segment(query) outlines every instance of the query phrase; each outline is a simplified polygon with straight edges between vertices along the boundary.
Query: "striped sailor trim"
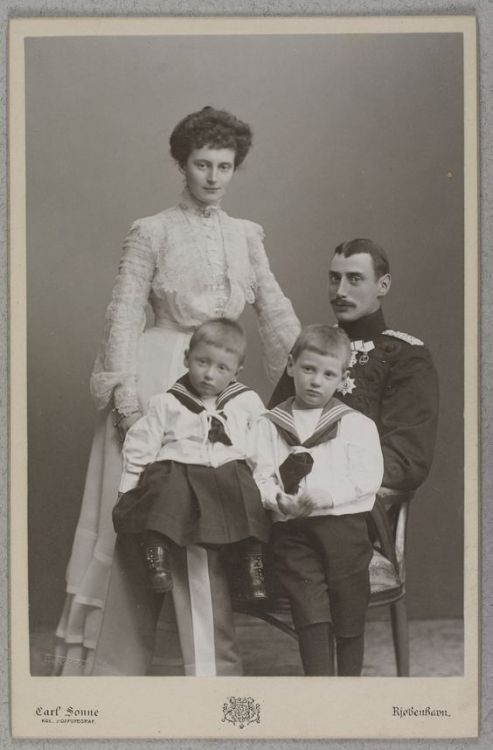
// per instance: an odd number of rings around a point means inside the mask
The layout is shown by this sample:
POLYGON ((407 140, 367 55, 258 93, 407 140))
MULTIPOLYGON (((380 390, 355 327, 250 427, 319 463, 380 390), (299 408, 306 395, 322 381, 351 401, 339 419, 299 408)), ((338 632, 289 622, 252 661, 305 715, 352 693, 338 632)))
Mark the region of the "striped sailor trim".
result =
POLYGON ((276 426, 281 428, 288 433, 294 436, 299 444, 299 439, 292 413, 292 403, 294 400, 293 396, 275 407, 270 411, 265 414, 276 426))
POLYGON ((219 395, 217 401, 217 408, 218 410, 223 408, 227 402, 243 393, 251 390, 250 388, 238 382, 231 382, 219 395))
POLYGON ((266 415, 276 426, 283 435, 289 445, 299 445, 309 448, 334 437, 337 433, 337 426, 342 416, 355 411, 333 397, 324 408, 314 431, 312 435, 303 442, 300 440, 292 413, 294 398, 293 396, 277 406, 266 415))
MULTIPOLYGON (((203 402, 191 384, 188 374, 185 374, 169 388, 167 392, 175 396, 181 404, 197 415, 205 409, 203 402)), ((233 382, 228 385, 217 397, 216 406, 217 411, 221 410, 230 400, 251 389, 241 383, 233 382)))
POLYGON ((184 378, 180 378, 167 392, 175 396, 180 403, 192 412, 196 414, 202 412, 205 408, 200 398, 194 395, 183 383, 184 378))
POLYGON ((352 412, 352 409, 336 399, 332 399, 322 413, 314 432, 303 444, 306 447, 312 447, 320 442, 333 438, 337 433, 337 426, 340 420, 344 415, 352 412))

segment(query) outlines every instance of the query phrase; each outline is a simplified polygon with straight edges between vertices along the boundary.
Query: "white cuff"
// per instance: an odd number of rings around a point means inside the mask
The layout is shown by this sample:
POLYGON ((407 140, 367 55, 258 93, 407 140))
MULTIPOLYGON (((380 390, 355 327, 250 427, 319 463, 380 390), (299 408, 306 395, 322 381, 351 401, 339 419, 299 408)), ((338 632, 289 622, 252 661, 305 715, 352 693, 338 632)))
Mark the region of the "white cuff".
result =
POLYGON ((119 492, 122 493, 126 492, 136 487, 139 481, 140 474, 127 473, 123 473, 120 483, 119 492))

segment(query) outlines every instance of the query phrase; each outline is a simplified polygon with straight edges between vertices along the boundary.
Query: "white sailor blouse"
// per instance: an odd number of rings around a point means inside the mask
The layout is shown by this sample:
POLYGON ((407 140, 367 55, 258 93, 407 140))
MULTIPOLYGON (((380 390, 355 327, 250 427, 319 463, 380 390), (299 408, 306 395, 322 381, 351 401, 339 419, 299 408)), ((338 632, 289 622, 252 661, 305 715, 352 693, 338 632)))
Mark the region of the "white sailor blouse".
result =
MULTIPOLYGON (((381 309, 370 315, 355 321, 339 323, 351 340, 353 353, 349 375, 342 384, 338 396, 343 402, 374 420, 379 431, 385 467, 383 486, 393 489, 407 491, 416 489, 425 479, 432 465, 436 437, 439 402, 437 375, 430 352, 418 338, 387 328, 381 309)), ((269 402, 269 409, 293 394, 293 379, 284 373, 269 402)))
POLYGON ((230 384, 218 397, 213 410, 200 407, 200 400, 195 398, 182 385, 183 377, 169 391, 151 397, 146 415, 142 417, 128 430, 123 447, 123 470, 119 491, 124 493, 137 485, 141 474, 147 465, 156 461, 170 460, 182 463, 217 467, 234 460, 246 460, 249 443, 248 435, 252 425, 265 408, 259 396, 252 390, 237 383, 230 384), (211 426, 215 423, 222 426, 226 440, 213 442, 210 438, 211 426), (190 408, 189 400, 195 401, 199 408, 190 408))
POLYGON ((145 326, 147 302, 151 305, 157 326, 191 332, 205 320, 215 317, 239 318, 246 303, 252 304, 256 312, 266 368, 272 381, 280 376, 290 349, 301 327, 290 302, 284 295, 270 269, 263 243, 263 228, 251 221, 229 217, 220 207, 200 207, 186 189, 178 205, 155 215, 135 221, 124 243, 123 253, 111 300, 106 312, 104 338, 91 379, 91 392, 98 408, 103 409, 110 403, 113 394, 115 405, 121 413, 128 414, 138 409, 136 386, 136 353, 137 341, 145 326))
MULTIPOLYGON (((341 410, 334 399, 321 413, 313 434, 324 430, 331 419, 330 410, 334 411, 335 417, 332 437, 312 446, 309 440, 290 441, 291 446, 278 428, 279 420, 274 420, 270 413, 260 416, 252 429, 249 460, 265 508, 273 512, 273 521, 286 521, 288 517, 279 512, 276 496, 283 487, 279 468, 290 454, 301 450, 310 454, 313 459, 311 471, 300 481, 298 493, 310 493, 310 489, 317 490, 319 504, 309 516, 328 515, 339 515, 369 511, 373 507, 376 493, 381 483, 383 472, 383 461, 378 432, 375 423, 369 418, 354 410, 341 410)), ((296 422, 292 412, 292 399, 276 408, 285 412, 284 426, 293 436, 297 435, 296 422)))

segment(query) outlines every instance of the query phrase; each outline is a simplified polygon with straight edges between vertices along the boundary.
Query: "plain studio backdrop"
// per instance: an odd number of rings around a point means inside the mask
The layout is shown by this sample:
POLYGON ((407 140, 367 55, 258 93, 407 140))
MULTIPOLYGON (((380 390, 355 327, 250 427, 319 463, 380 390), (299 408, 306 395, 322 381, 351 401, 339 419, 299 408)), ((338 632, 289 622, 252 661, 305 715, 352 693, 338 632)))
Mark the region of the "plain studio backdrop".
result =
MULTIPOLYGON (((262 223, 266 233, 266 248, 272 269, 303 323, 334 322, 327 297, 327 267, 335 245, 355 237, 371 237, 388 249, 394 285, 383 306, 388 327, 422 338, 432 351, 440 379, 441 407, 437 447, 432 472, 412 503, 408 543, 408 600, 410 618, 453 618, 462 617, 463 547, 463 130, 462 39, 460 34, 347 35, 293 36, 75 37, 32 39, 26 41, 29 483, 30 614, 32 627, 54 627, 63 607, 65 572, 81 502, 95 413, 87 388, 125 235, 134 219, 153 214, 178 202, 183 180, 168 152, 168 135, 181 117, 206 105, 228 109, 252 125, 255 145, 231 184, 223 206, 229 214, 262 223)), ((268 398, 271 388, 264 373, 253 310, 243 316, 249 339, 248 361, 242 379, 268 398)))

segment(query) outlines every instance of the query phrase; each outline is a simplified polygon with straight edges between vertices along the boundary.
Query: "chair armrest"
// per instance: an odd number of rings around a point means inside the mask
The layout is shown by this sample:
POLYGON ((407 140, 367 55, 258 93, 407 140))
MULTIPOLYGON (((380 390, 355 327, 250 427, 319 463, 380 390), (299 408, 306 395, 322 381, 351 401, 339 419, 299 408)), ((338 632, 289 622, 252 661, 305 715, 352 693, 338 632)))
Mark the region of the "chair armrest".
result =
POLYGON ((383 499, 377 494, 374 506, 370 513, 378 539, 382 553, 393 565, 397 573, 399 572, 399 566, 395 551, 394 538, 394 534, 383 499))
POLYGON ((414 496, 414 491, 405 491, 397 490, 389 488, 383 486, 379 488, 377 493, 377 497, 381 499, 384 503, 388 505, 395 504, 401 504, 404 502, 412 500, 414 496))
POLYGON ((404 552, 405 531, 408 505, 414 494, 413 492, 393 490, 389 488, 382 487, 378 492, 373 509, 370 514, 376 531, 382 554, 392 563, 398 575, 403 574, 402 567, 404 552), (393 525, 389 513, 389 507, 394 507, 397 512, 397 522, 393 525))

